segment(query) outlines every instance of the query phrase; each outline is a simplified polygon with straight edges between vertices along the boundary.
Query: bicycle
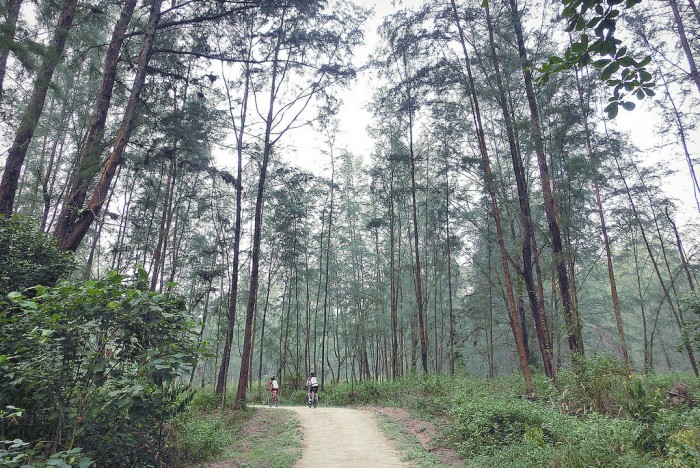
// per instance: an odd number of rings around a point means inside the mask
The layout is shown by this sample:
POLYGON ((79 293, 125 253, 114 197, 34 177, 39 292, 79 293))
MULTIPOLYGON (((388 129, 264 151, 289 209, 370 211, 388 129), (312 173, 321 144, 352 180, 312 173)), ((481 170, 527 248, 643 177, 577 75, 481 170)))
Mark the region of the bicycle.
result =
POLYGON ((271 393, 268 395, 267 402, 267 406, 272 407, 277 407, 280 405, 280 401, 279 396, 277 393, 271 393))
MULTIPOLYGON (((314 407, 312 408, 317 408, 318 404, 318 394, 316 393, 312 393, 312 400, 310 401, 309 402, 307 398, 307 403, 309 408, 314 407)), ((307 388, 308 390, 308 387, 304 387, 307 388)))

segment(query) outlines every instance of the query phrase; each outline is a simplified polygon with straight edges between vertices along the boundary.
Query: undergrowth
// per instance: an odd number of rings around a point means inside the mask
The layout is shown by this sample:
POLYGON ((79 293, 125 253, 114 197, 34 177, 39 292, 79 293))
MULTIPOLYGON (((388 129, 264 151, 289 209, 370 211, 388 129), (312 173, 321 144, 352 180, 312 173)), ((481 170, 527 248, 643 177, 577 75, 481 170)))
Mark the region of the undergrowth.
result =
POLYGON ((415 376, 381 382, 343 383, 327 387, 322 394, 324 405, 376 405, 402 407, 425 419, 438 423, 443 436, 465 461, 466 466, 559 467, 619 466, 651 466, 700 467, 700 409, 692 405, 700 403, 700 379, 685 374, 635 375, 627 371, 615 359, 597 356, 578 363, 577 372, 561 371, 556 386, 541 375, 534 376, 535 397, 525 396, 522 377, 515 375, 490 380, 465 376, 415 376), (688 400, 674 401, 668 398, 668 391, 679 382, 684 382, 688 390, 688 400))
POLYGON ((231 404, 235 399, 235 389, 228 391, 226 408, 222 411, 220 405, 222 396, 216 395, 212 387, 196 390, 191 400, 190 411, 176 420, 170 428, 168 440, 168 452, 175 465, 180 467, 199 466, 205 462, 224 460, 234 466, 259 467, 291 467, 301 455, 300 433, 298 423, 284 410, 266 411, 249 407, 244 410, 233 410, 231 404))

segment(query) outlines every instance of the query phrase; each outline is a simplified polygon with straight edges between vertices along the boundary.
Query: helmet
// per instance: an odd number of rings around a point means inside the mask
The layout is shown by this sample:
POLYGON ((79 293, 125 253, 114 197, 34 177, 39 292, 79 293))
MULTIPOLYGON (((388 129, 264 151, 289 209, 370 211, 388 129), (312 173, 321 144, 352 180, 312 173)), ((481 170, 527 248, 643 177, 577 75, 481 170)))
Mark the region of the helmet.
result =
POLYGON ((273 376, 272 375, 271 380, 275 380, 275 376, 273 376))
POLYGON ((313 376, 311 377, 315 376, 315 373, 314 372, 310 372, 310 376, 313 376))

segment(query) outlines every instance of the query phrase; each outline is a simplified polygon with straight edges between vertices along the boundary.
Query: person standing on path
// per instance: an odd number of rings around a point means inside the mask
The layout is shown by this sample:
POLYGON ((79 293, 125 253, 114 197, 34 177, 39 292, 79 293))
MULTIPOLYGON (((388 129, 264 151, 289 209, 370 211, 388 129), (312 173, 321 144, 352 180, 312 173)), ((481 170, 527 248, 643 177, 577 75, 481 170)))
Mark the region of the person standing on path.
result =
POLYGON ((318 390, 318 382, 314 372, 310 372, 309 376, 308 376, 306 384, 308 388, 308 404, 311 404, 315 393, 317 396, 318 390))

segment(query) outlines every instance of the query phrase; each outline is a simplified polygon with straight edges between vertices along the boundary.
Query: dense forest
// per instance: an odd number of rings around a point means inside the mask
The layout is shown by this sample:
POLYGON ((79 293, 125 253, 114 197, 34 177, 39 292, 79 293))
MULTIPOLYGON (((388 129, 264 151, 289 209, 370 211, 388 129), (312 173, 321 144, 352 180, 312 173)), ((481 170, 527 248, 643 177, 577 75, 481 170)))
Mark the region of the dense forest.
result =
POLYGON ((387 382, 417 375, 519 376, 519 393, 535 398, 539 376, 556 386, 561 373, 587 369, 593 359, 613 359, 625 373, 683 372, 697 379, 700 344, 699 244, 700 184, 696 176, 700 98, 700 18, 695 1, 549 0, 432 1, 378 2, 319 0, 4 0, 0 6, 0 163, 4 163, 0 199, 0 434, 14 443, 0 449, 23 458, 30 442, 36 454, 77 463, 83 453, 108 466, 145 437, 152 441, 140 460, 161 460, 168 419, 185 410, 196 388, 211 386, 220 399, 242 409, 259 383, 276 374, 284 388, 300 389, 314 370, 322 389, 345 383, 387 382), (372 119, 366 123, 370 152, 358 153, 345 142, 343 108, 357 97, 358 84, 372 119), (657 131, 636 142, 617 120, 653 121, 657 131), (390 13, 377 18, 371 6, 390 13))

